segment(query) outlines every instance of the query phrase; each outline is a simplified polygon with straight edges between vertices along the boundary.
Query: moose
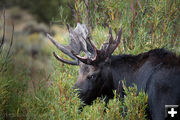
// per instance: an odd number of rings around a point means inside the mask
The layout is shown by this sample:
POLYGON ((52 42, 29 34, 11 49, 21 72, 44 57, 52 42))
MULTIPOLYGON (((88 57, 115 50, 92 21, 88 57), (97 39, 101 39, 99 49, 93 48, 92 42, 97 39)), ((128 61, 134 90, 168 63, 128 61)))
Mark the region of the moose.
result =
POLYGON ((66 46, 58 43, 48 33, 47 36, 56 47, 65 54, 74 60, 72 61, 64 59, 59 56, 54 52, 53 53, 57 60, 66 64, 74 65, 78 65, 80 66, 78 79, 74 86, 74 87, 79 89, 79 98, 87 105, 89 105, 98 97, 104 96, 106 102, 114 96, 113 90, 117 90, 120 97, 124 97, 124 93, 122 85, 122 80, 126 80, 126 85, 127 87, 131 86, 136 83, 138 91, 144 90, 148 96, 148 107, 150 115, 150 119, 157 120, 164 120, 165 116, 165 105, 180 105, 180 57, 174 53, 164 49, 163 48, 155 49, 136 55, 129 55, 125 54, 117 55, 112 55, 112 54, 119 44, 121 39, 122 29, 118 31, 115 40, 113 37, 111 28, 109 26, 109 34, 108 41, 101 45, 100 49, 97 48, 93 42, 88 29, 85 24, 77 23, 76 29, 72 29, 68 24, 67 27, 69 34, 70 43, 66 46), (81 51, 85 53, 85 56, 80 56, 81 51))

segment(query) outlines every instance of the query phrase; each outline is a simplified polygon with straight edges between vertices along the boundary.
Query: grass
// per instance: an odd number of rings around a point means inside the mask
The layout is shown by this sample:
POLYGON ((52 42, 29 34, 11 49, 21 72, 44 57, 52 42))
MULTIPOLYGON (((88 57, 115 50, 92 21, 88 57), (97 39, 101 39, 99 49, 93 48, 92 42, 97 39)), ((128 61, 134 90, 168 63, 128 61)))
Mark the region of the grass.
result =
MULTIPOLYGON (((0 69, 6 60, 4 70, 0 74, 0 119, 21 119, 19 120, 28 119, 32 120, 41 119, 48 119, 52 120, 63 119, 74 119, 72 120, 89 119, 99 120, 106 119, 119 119, 132 120, 137 119, 141 120, 146 118, 145 110, 147 106, 147 96, 143 91, 136 95, 137 88, 135 86, 128 88, 124 85, 126 96, 124 99, 117 99, 116 91, 114 91, 115 95, 114 99, 110 100, 106 108, 104 101, 100 99, 95 100, 91 106, 86 106, 80 114, 79 111, 79 105, 82 104, 72 88, 78 76, 78 71, 79 67, 72 66, 61 63, 56 60, 51 53, 55 51, 61 56, 68 58, 57 50, 49 41, 44 43, 42 41, 47 41, 47 38, 39 38, 39 34, 33 34, 29 36, 19 35, 21 36, 15 36, 16 39, 13 46, 11 57, 5 60, 7 42, 4 46, 3 52, 0 56, 0 69), (41 43, 42 47, 38 47, 39 53, 34 59, 31 55, 31 52, 29 48, 37 47, 37 43, 41 43), (28 47, 23 45, 28 44, 28 47)), ((170 4, 163 0, 159 1, 150 2, 140 2, 142 7, 135 8, 137 15, 133 17, 132 11, 129 7, 131 2, 120 1, 120 7, 115 7, 110 10, 118 10, 123 15, 116 18, 115 12, 107 11, 115 18, 108 18, 111 19, 110 25, 113 29, 114 38, 116 30, 121 26, 123 28, 123 32, 121 42, 119 46, 113 54, 138 54, 155 48, 159 48, 163 47, 174 52, 179 55, 180 53, 180 44, 179 29, 176 28, 180 23, 178 22, 179 18, 179 12, 177 8, 179 2, 173 2, 170 4), (147 8, 146 14, 143 14, 147 8)), ((108 28, 97 23, 97 26, 92 31, 92 37, 95 43, 98 47, 108 39, 108 28)), ((68 34, 64 27, 62 28, 56 28, 58 32, 55 37, 59 42, 66 44, 68 43, 68 34)), ((112 5, 104 3, 109 9, 114 6, 107 6, 108 5, 112 5)), ((95 20, 99 20, 98 15, 95 20)))

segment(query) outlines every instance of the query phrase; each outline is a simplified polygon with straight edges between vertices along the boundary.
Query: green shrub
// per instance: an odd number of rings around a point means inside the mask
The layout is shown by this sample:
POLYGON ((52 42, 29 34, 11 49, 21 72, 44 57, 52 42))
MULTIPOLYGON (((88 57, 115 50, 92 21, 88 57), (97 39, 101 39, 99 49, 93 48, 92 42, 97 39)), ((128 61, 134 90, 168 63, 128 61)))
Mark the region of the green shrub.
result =
MULTIPOLYGON (((164 47, 176 51, 174 52, 179 52, 180 40, 179 38, 180 32, 178 29, 180 16, 179 17, 180 12, 178 9, 180 2, 178 1, 169 1, 159 0, 147 1, 149 0, 141 1, 138 0, 136 1, 110 0, 103 0, 101 1, 97 0, 87 2, 89 9, 88 8, 89 14, 90 24, 94 28, 101 26, 106 27, 111 26, 114 31, 117 32, 121 25, 123 29, 123 35, 121 44, 122 44, 120 52, 130 52, 136 49, 140 52, 151 49, 156 48, 164 47)), ((83 0, 78 0, 77 4, 75 4, 76 11, 76 16, 78 17, 79 21, 84 22, 88 24, 88 18, 85 5, 83 0)), ((102 27, 100 31, 104 31, 102 27)))
POLYGON ((53 75, 53 81, 52 85, 47 88, 43 87, 37 91, 34 95, 27 95, 24 100, 23 105, 22 104, 23 109, 27 110, 26 117, 29 119, 69 119, 73 120, 86 119, 92 120, 111 119, 137 119, 141 120, 146 118, 145 110, 147 105, 147 96, 142 90, 137 96, 137 88, 135 85, 132 87, 127 88, 124 86, 125 91, 126 95, 123 99, 117 99, 116 93, 115 91, 115 95, 114 99, 110 100, 106 108, 105 102, 101 99, 99 99, 95 100, 91 106, 85 106, 82 112, 80 114, 79 108, 81 103, 79 97, 78 99, 77 94, 75 94, 73 89, 69 89, 72 87, 73 83, 77 76, 75 73, 77 72, 76 67, 75 69, 65 65, 64 68, 66 69, 62 69, 58 67, 57 66, 56 71, 53 75))
MULTIPOLYGON (((80 100, 71 88, 76 81, 79 67, 70 66, 56 61, 54 57, 51 57, 54 64, 54 71, 46 70, 48 68, 35 69, 38 65, 36 60, 33 59, 28 56, 23 54, 8 60, 7 64, 5 66, 5 71, 0 73, 0 119, 5 117, 3 116, 7 114, 14 115, 9 118, 20 119, 87 119, 146 119, 145 110, 147 106, 147 96, 142 90, 137 96, 137 87, 135 86, 128 88, 124 87, 126 95, 123 99, 117 99, 116 91, 114 91, 115 97, 109 101, 108 105, 106 106, 103 100, 98 98, 91 106, 85 106, 82 112, 79 113, 80 100), (28 84, 30 80, 34 81, 34 86, 29 86, 28 84), (20 58, 19 62, 16 61, 20 58)), ((178 27, 180 23, 178 22, 179 16, 178 6, 180 5, 179 1, 166 1, 162 0, 144 1, 137 0, 137 2, 132 3, 132 1, 112 0, 110 1, 106 0, 102 1, 96 0, 89 2, 90 18, 93 28, 91 34, 94 42, 99 46, 108 39, 108 30, 107 25, 112 27, 114 36, 121 25, 123 29, 122 39, 120 44, 114 54, 136 54, 147 51, 154 48, 164 47, 177 53, 180 54, 179 30, 178 27)), ((78 15, 80 22, 88 23, 86 9, 82 0, 77 0, 77 3, 74 8, 78 11, 78 15)), ((60 20, 63 25, 68 21, 68 14, 64 6, 61 6, 60 20)), ((68 58, 54 47, 52 47, 56 52, 65 58, 68 58)), ((65 43, 67 43, 68 34, 58 33, 66 39, 65 43)), ((5 60, 4 57, 0 56, 0 67, 5 60)), ((53 51, 43 48, 48 56, 53 51)), ((42 61, 48 57, 41 57, 42 61)), ((36 38, 32 37, 37 43, 36 38)), ((67 5, 67 2, 63 3, 67 5)), ((48 64, 47 66, 52 64, 48 64)))
POLYGON ((38 21, 47 23, 48 25, 52 19, 58 17, 59 19, 58 11, 59 13, 59 6, 62 6, 64 10, 63 16, 64 15, 66 15, 69 22, 70 20, 71 22, 71 18, 72 14, 71 9, 70 9, 67 4, 69 2, 65 0, 34 0, 1 0, 0 3, 0 8, 4 6, 7 7, 18 6, 29 11, 31 13, 36 17, 38 21))

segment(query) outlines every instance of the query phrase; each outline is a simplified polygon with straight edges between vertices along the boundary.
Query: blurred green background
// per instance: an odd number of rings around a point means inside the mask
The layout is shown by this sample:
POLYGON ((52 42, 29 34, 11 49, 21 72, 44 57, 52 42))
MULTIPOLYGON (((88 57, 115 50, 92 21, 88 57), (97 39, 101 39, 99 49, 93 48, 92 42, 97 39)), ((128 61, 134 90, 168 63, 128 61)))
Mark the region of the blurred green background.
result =
MULTIPOLYGON (((69 5, 71 1, 65 0, 33 0, 1 0, 0 3, 1 9, 4 5, 7 9, 8 8, 15 6, 16 6, 23 9, 28 11, 36 17, 37 21, 42 22, 44 22, 48 24, 53 18, 57 17, 60 11, 59 11, 61 6, 62 7, 66 10, 63 11, 63 14, 67 16, 68 20, 71 21, 72 11, 68 6, 68 3, 69 5)), ((72 2, 71 4, 73 4, 72 2)))
POLYGON ((52 52, 55 51, 61 56, 65 58, 69 58, 67 56, 58 51, 46 37, 46 33, 50 33, 57 41, 64 44, 68 44, 68 32, 65 26, 67 23, 74 27, 75 27, 77 22, 84 23, 91 29, 91 35, 95 44, 99 47, 104 42, 108 39, 108 26, 112 27, 114 37, 118 29, 122 26, 123 32, 121 42, 114 54, 133 54, 135 55, 156 48, 165 48, 176 53, 178 56, 180 53, 180 1, 178 0, 116 0, 73 0, 0 0, 0 43, 2 42, 3 30, 3 8, 5 8, 5 41, 3 45, 0 49, 0 119, 18 119, 22 120, 27 119, 41 120, 48 119, 95 119, 124 119, 141 120, 146 118, 145 110, 147 106, 147 95, 143 92, 136 96, 136 87, 130 88, 129 89, 125 87, 127 95, 123 101, 115 98, 110 101, 107 109, 103 101, 98 99, 94 102, 92 106, 86 106, 80 115, 78 110, 80 102, 76 95, 71 88, 77 79, 78 71, 78 67, 67 65, 59 62, 53 57, 52 52), (11 38, 13 32, 13 42, 11 47, 11 38), (14 24, 14 33, 12 30, 12 24, 14 24), (104 112, 106 109, 106 115, 104 112))

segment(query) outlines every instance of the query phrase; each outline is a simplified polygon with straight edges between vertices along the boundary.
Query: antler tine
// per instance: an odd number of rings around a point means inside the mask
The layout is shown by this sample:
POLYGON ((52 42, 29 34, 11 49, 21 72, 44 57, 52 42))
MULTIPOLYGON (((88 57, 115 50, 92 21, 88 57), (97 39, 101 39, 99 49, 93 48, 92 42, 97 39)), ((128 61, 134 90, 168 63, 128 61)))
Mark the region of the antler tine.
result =
POLYGON ((120 41, 122 33, 122 28, 120 28, 116 37, 116 42, 118 43, 117 46, 120 42, 120 41))
POLYGON ((111 55, 114 51, 118 46, 120 42, 122 33, 122 28, 120 28, 116 36, 115 43, 114 47, 113 48, 111 53, 111 55))
POLYGON ((94 43, 92 41, 90 36, 88 39, 88 40, 91 46, 93 47, 95 53, 97 50, 98 50, 94 43))
POLYGON ((74 56, 79 60, 84 63, 90 65, 93 63, 93 60, 85 56, 86 57, 82 57, 80 56, 75 54, 74 51, 71 51, 74 56))
POLYGON ((111 55, 118 46, 120 42, 122 32, 122 28, 120 28, 116 36, 116 38, 117 39, 113 40, 111 28, 109 28, 109 42, 107 47, 106 48, 106 54, 107 56, 111 55))
POLYGON ((70 36, 70 32, 71 34, 73 30, 72 29, 69 24, 66 24, 67 29, 68 29, 69 34, 70 36))
POLYGON ((66 26, 69 32, 69 30, 70 26, 68 25, 70 24, 66 24, 66 26))
POLYGON ((109 43, 110 45, 113 41, 113 39, 111 27, 109 27, 109 43))
POLYGON ((76 61, 69 61, 64 59, 60 57, 54 52, 53 53, 57 60, 58 60, 64 63, 74 65, 78 65, 79 63, 76 57, 74 57, 72 53, 71 53, 69 49, 68 51, 69 46, 65 46, 58 43, 53 39, 53 37, 48 34, 47 35, 47 36, 55 46, 65 54, 69 56, 70 57, 76 61))
POLYGON ((71 53, 69 49, 68 51, 69 46, 65 46, 58 43, 53 39, 53 37, 48 34, 47 35, 47 36, 56 47, 64 53, 66 54, 73 59, 75 59, 75 58, 71 53))
POLYGON ((78 59, 75 59, 75 61, 69 61, 62 58, 57 55, 56 52, 53 52, 53 54, 57 60, 58 60, 64 63, 72 65, 78 65, 79 63, 78 59))
POLYGON ((88 40, 94 51, 94 58, 91 60, 93 61, 97 59, 97 55, 98 49, 97 48, 91 40, 91 38, 88 39, 88 40))

